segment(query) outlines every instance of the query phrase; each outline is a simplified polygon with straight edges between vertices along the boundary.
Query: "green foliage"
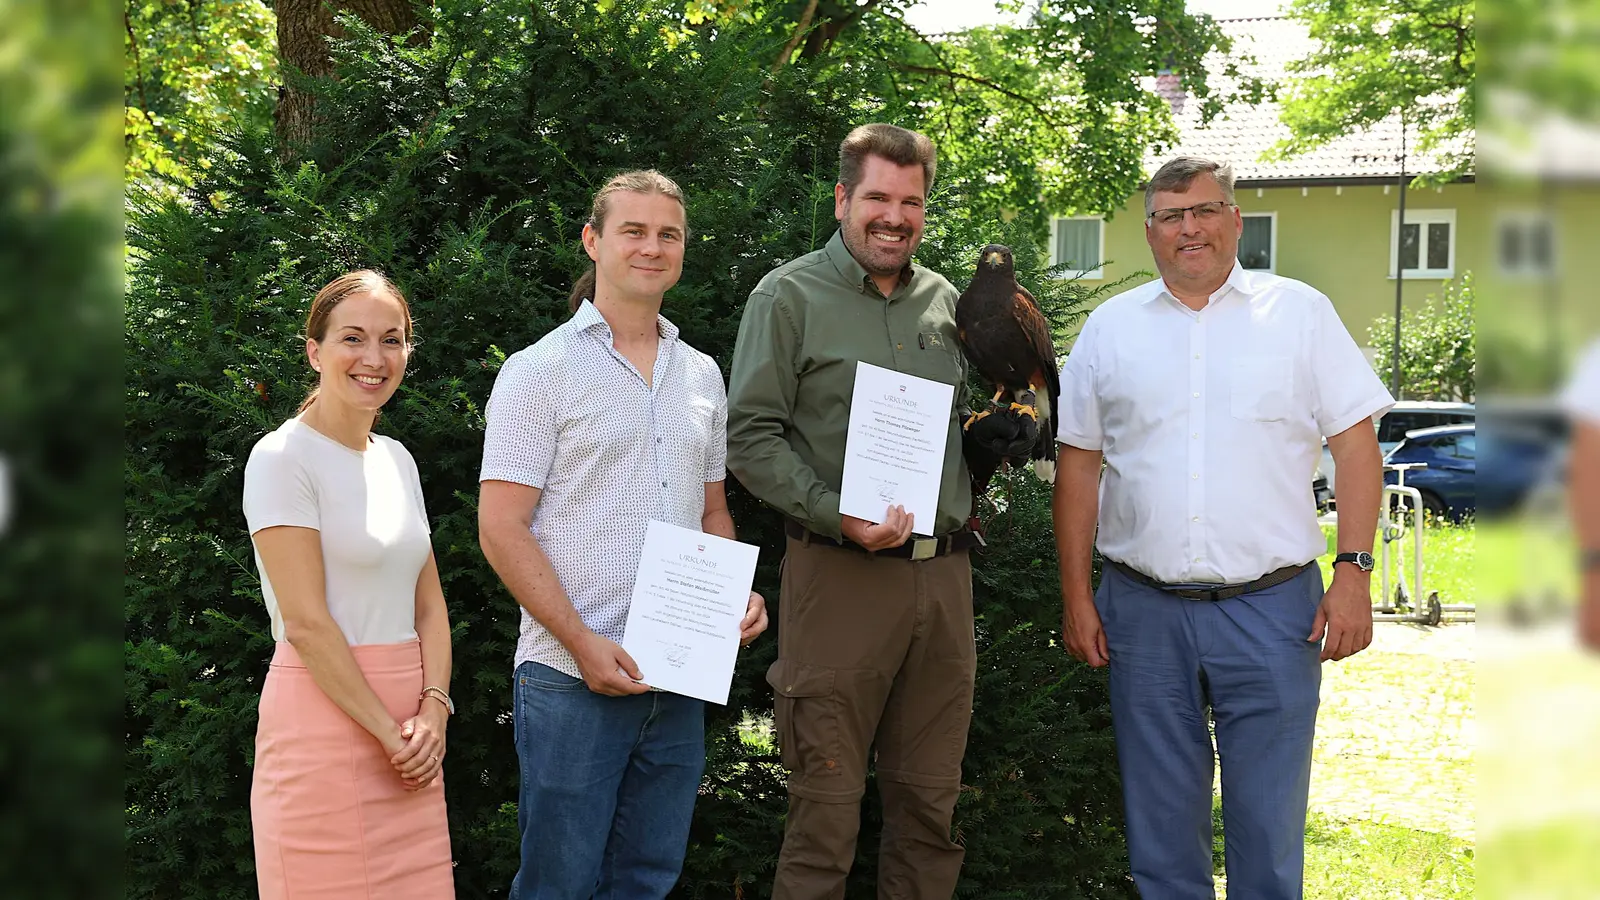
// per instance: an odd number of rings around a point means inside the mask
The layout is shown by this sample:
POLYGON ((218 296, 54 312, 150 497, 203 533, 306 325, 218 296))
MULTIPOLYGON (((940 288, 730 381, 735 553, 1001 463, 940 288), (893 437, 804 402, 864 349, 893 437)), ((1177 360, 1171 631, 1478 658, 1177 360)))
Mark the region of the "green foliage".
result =
POLYGON ((0 237, 0 684, 5 685, 7 726, 0 736, 0 879, 8 895, 45 899, 115 897, 114 874, 120 836, 117 752, 119 667, 116 612, 120 594, 121 539, 116 434, 119 412, 120 230, 115 46, 103 38, 115 22, 96 4, 72 0, 53 3, 0 0, 0 237))
POLYGON ((268 0, 124 0, 124 115, 127 178, 148 188, 171 181, 183 186, 192 182, 195 171, 211 165, 207 149, 216 130, 270 123, 277 69, 275 19, 268 0))
POLYGON ((1233 60, 1224 64, 1226 74, 1240 85, 1235 95, 1221 96, 1208 86, 1203 59, 1213 51, 1227 53, 1231 42, 1209 16, 1189 14, 1182 0, 1105 0, 1091 4, 1062 0, 1042 0, 1023 26, 999 25, 946 35, 922 35, 903 16, 916 0, 891 0, 881 3, 818 3, 808 20, 802 11, 813 4, 774 0, 687 0, 689 23, 751 21, 772 43, 756 55, 757 65, 802 68, 824 79, 845 73, 863 85, 853 104, 857 116, 895 122, 929 133, 941 149, 941 166, 975 175, 967 200, 986 216, 1018 215, 1042 230, 1048 214, 1114 212, 1144 179, 1143 162, 1148 150, 1169 147, 1177 138, 1168 104, 1141 84, 1140 78, 1171 70, 1201 103, 1208 120, 1230 102, 1259 100, 1264 89, 1257 79, 1241 77, 1233 60))
MULTIPOLYGON (((685 186, 693 232, 682 281, 664 305, 688 342, 728 364, 745 298, 764 272, 830 238, 837 143, 871 108, 853 71, 751 65, 779 50, 759 25, 686 29, 677 10, 635 0, 597 17, 587 3, 446 0, 433 11, 427 40, 397 47, 350 19, 339 81, 319 86, 328 124, 293 169, 281 168, 266 128, 235 134, 182 198, 141 195, 131 215, 125 448, 127 501, 126 660, 128 896, 226 899, 254 896, 248 798, 256 704, 271 645, 239 502, 243 465, 253 441, 291 414, 310 381, 298 335, 311 294, 339 271, 366 264, 387 270, 411 298, 421 337, 402 388, 378 425, 417 456, 454 630, 456 699, 447 787, 460 897, 502 896, 516 864, 516 767, 508 709, 518 610, 477 550, 475 505, 484 405, 503 356, 533 342, 566 317, 565 293, 585 262, 577 238, 593 190, 615 170, 655 165, 685 186)), ((1060 609, 1046 491, 1027 475, 1000 478, 1002 506, 975 574, 980 662, 976 709, 957 824, 970 852, 961 894, 980 897, 1129 897, 1104 676, 1072 662, 1057 644, 1060 609)), ((770 636, 745 652, 726 705, 708 715, 708 766, 679 895, 698 898, 769 895, 786 802, 782 775, 762 724, 772 705, 762 674, 777 650, 770 636)), ((1080 284, 1046 277, 1036 228, 978 213, 964 190, 983 179, 954 167, 929 209, 932 226, 919 258, 964 287, 983 244, 999 239, 1016 247, 1020 274, 1065 324, 1090 292, 1080 284)), ((781 523, 730 481, 730 503, 743 538, 764 547, 756 587, 776 602, 781 523)), ((878 814, 870 802, 852 892, 870 893, 878 814)))
POLYGON ((1293 0, 1289 14, 1305 23, 1321 46, 1314 54, 1290 66, 1294 74, 1283 97, 1282 120, 1292 135, 1275 149, 1280 159, 1325 144, 1335 138, 1375 126, 1398 113, 1420 135, 1416 146, 1407 150, 1415 170, 1417 153, 1436 155, 1438 169, 1421 173, 1428 180, 1440 181, 1471 172, 1476 115, 1474 3, 1469 0, 1293 0))
POLYGON ((1491 50, 1485 57, 1484 83, 1494 89, 1485 105, 1485 116, 1498 133, 1520 137, 1522 129, 1540 122, 1546 112, 1588 124, 1600 119, 1600 63, 1589 49, 1600 32, 1600 6, 1588 0, 1498 0, 1481 8, 1483 40, 1491 50))
MULTIPOLYGON (((1444 283, 1441 295, 1429 295, 1420 308, 1405 310, 1401 324, 1401 398, 1411 400, 1471 400, 1475 397, 1476 345, 1474 322, 1474 288, 1471 273, 1464 273, 1459 280, 1444 283)), ((1392 385, 1394 319, 1391 315, 1378 317, 1369 330, 1369 344, 1374 351, 1373 365, 1386 385, 1392 385)))

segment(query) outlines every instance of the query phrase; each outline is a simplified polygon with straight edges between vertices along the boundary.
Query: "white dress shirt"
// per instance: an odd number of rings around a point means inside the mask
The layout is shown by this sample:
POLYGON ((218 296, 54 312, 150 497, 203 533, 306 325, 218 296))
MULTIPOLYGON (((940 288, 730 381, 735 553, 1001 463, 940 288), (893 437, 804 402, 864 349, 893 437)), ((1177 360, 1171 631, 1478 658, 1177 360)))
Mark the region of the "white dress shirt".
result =
POLYGON ((1076 448, 1103 451, 1107 465, 1101 481, 1097 545, 1102 555, 1167 583, 1245 583, 1286 565, 1306 563, 1327 552, 1310 486, 1323 438, 1384 414, 1394 402, 1336 314, 1328 297, 1302 283, 1267 273, 1245 271, 1236 264, 1227 281, 1198 313, 1182 305, 1159 279, 1115 296, 1091 313, 1063 368, 1057 440, 1076 448))
POLYGON ((1570 416, 1580 421, 1593 424, 1600 424, 1600 340, 1591 344, 1584 352, 1575 371, 1561 396, 1562 406, 1570 416))
MULTIPOLYGON (((592 631, 621 643, 649 520, 656 520, 701 531, 707 483, 725 481, 727 403, 721 372, 715 361, 680 340, 678 327, 658 315, 658 354, 650 382, 613 346, 613 332, 599 311, 587 299, 573 316, 535 344, 507 358, 499 373, 486 410, 486 432, 480 480, 501 480, 541 489, 530 527, 580 618, 592 631)), ((531 660, 578 678, 582 675, 567 649, 523 608, 514 665, 531 660)))

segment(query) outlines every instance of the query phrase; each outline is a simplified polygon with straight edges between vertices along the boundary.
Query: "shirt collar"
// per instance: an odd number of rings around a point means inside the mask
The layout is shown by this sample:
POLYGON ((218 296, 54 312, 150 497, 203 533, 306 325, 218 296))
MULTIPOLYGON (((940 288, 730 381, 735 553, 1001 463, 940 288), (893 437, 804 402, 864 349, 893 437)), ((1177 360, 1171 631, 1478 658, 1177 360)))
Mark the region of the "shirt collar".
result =
MULTIPOLYGON (((1223 299, 1235 291, 1246 298, 1256 293, 1246 270, 1235 260, 1232 268, 1222 287, 1212 294, 1209 305, 1223 299)), ((1163 277, 1156 282, 1160 286, 1145 299, 1146 303, 1161 297, 1171 298, 1175 302, 1179 302, 1167 285, 1163 277)))
MULTIPOLYGON (((851 254, 844 243, 841 226, 828 242, 825 248, 826 254, 844 280, 860 292, 865 293, 870 275, 851 254)), ((898 275, 898 285, 904 287, 910 283, 914 274, 914 265, 908 262, 898 275)))
MULTIPOLYGON (((605 329, 605 334, 610 338, 611 332, 609 325, 590 299, 585 298, 571 320, 580 333, 598 326, 605 329)), ((675 341, 680 333, 678 327, 658 313, 657 318, 658 336, 668 342, 675 341)))

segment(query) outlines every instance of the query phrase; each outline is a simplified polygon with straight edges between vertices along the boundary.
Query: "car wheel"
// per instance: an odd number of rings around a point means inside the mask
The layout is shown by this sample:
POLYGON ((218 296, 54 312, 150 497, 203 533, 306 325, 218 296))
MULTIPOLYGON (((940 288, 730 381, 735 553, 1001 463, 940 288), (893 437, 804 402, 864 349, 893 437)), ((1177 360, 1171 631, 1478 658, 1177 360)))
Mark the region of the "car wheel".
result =
MULTIPOLYGON (((1434 494, 1427 491, 1421 491, 1421 499, 1425 522, 1429 520, 1444 520, 1448 515, 1448 508, 1441 498, 1434 494)), ((1402 496, 1395 502, 1408 517, 1412 506, 1412 502, 1409 497, 1402 496)))

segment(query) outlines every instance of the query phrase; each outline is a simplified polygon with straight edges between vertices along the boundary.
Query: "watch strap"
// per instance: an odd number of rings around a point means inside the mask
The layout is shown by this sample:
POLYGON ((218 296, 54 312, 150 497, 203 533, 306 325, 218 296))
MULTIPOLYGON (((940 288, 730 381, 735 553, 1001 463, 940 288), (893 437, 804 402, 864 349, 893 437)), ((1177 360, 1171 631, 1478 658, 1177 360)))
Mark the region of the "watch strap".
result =
POLYGON ((1348 562, 1354 564, 1363 571, 1371 572, 1373 567, 1371 554, 1359 551, 1351 551, 1337 554, 1334 558, 1333 563, 1335 565, 1342 562, 1348 562), (1362 565, 1362 560, 1364 556, 1367 561, 1367 565, 1362 565))

